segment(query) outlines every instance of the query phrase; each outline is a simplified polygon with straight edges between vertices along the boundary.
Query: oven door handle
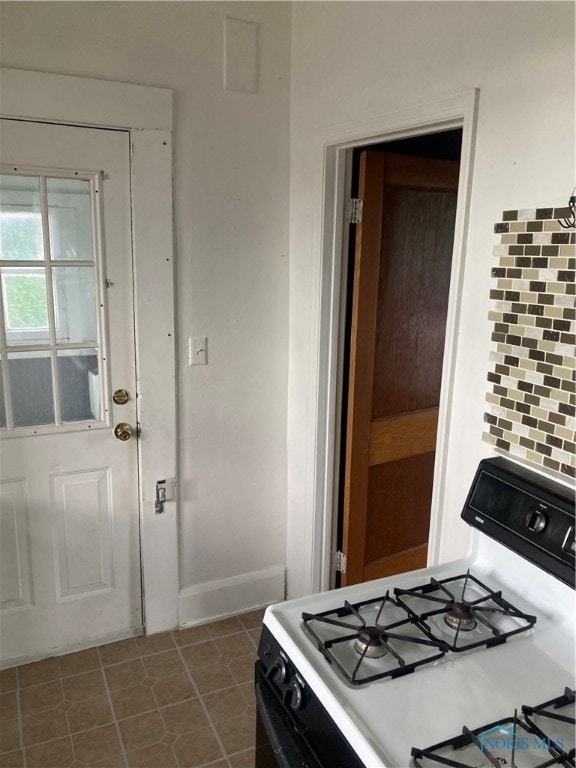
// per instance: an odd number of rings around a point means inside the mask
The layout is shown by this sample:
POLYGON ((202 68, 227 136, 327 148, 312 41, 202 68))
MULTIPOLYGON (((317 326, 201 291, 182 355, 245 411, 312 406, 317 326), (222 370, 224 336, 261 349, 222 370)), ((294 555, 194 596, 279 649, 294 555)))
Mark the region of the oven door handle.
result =
POLYGON ((280 768, 317 768, 317 762, 312 762, 295 731, 289 727, 281 713, 278 711, 280 706, 273 696, 261 683, 257 681, 255 689, 257 708, 274 755, 280 768))

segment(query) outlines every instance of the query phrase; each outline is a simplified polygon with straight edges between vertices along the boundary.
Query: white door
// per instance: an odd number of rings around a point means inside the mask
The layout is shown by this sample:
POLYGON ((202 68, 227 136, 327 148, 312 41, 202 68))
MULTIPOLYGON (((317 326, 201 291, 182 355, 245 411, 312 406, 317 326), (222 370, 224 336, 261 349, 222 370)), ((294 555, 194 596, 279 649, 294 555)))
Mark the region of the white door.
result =
POLYGON ((128 132, 3 120, 0 144, 2 167, 0 230, 1 307, 0 312, 1 395, 0 400, 1 534, 0 538, 1 648, 3 664, 30 656, 43 656, 136 633, 142 628, 138 498, 133 292, 130 215, 130 157, 128 132), (116 404, 115 390, 127 390, 128 401, 116 404), (129 426, 118 430, 121 440, 112 431, 119 422, 129 426))

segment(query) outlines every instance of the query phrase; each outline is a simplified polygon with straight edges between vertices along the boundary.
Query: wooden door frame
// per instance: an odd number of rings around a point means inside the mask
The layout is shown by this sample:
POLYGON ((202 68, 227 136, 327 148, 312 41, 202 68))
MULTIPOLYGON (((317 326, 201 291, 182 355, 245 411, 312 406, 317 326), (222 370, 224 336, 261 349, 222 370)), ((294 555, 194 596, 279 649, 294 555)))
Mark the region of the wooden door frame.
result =
POLYGON ((314 447, 310 504, 312 508, 307 587, 310 593, 334 587, 333 557, 336 537, 342 371, 343 316, 342 303, 346 293, 345 267, 348 256, 348 227, 345 220, 346 201, 351 195, 351 158, 354 148, 458 128, 462 129, 462 146, 449 301, 448 306, 432 502, 428 560, 430 566, 439 561, 441 527, 444 518, 443 509, 446 494, 445 479, 459 319, 466 246, 479 94, 476 88, 453 94, 432 103, 420 104, 374 118, 365 122, 341 125, 317 137, 322 159, 318 188, 321 192, 315 220, 320 223, 316 236, 320 245, 321 259, 317 311, 318 333, 315 355, 315 373, 310 386, 315 418, 311 419, 314 447))
POLYGON ((175 627, 178 622, 178 558, 177 509, 175 489, 176 467, 176 447, 175 336, 172 205, 172 132, 173 124, 172 91, 168 89, 46 73, 4 68, 0 70, 1 93, 0 116, 8 118, 90 127, 127 130, 130 137, 132 244, 133 251, 136 370, 139 393, 137 411, 142 430, 138 445, 140 548, 142 578, 143 622, 148 634, 175 627), (155 482, 160 479, 173 479, 171 497, 162 515, 154 515, 155 482))

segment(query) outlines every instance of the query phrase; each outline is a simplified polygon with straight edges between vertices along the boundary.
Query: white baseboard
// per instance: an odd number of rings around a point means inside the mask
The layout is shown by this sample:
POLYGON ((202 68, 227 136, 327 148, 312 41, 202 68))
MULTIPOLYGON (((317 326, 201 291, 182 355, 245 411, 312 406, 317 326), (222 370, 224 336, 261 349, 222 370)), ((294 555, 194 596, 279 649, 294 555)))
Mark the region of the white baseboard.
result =
POLYGON ((282 565, 229 578, 207 582, 181 589, 179 593, 179 626, 192 626, 265 606, 283 600, 285 596, 286 567, 282 565))

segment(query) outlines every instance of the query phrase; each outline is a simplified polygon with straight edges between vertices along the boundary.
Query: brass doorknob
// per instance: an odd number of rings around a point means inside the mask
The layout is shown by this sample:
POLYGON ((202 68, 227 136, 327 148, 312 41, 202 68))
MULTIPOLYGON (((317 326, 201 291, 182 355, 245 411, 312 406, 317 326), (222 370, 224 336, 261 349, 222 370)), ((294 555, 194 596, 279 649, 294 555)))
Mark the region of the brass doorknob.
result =
POLYGON ((116 404, 122 405, 126 403, 129 399, 129 392, 125 389, 117 389, 113 394, 113 402, 116 404))
POLYGON ((130 439, 132 435, 132 429, 130 425, 124 422, 119 422, 114 428, 114 434, 116 438, 122 441, 126 441, 130 439))

